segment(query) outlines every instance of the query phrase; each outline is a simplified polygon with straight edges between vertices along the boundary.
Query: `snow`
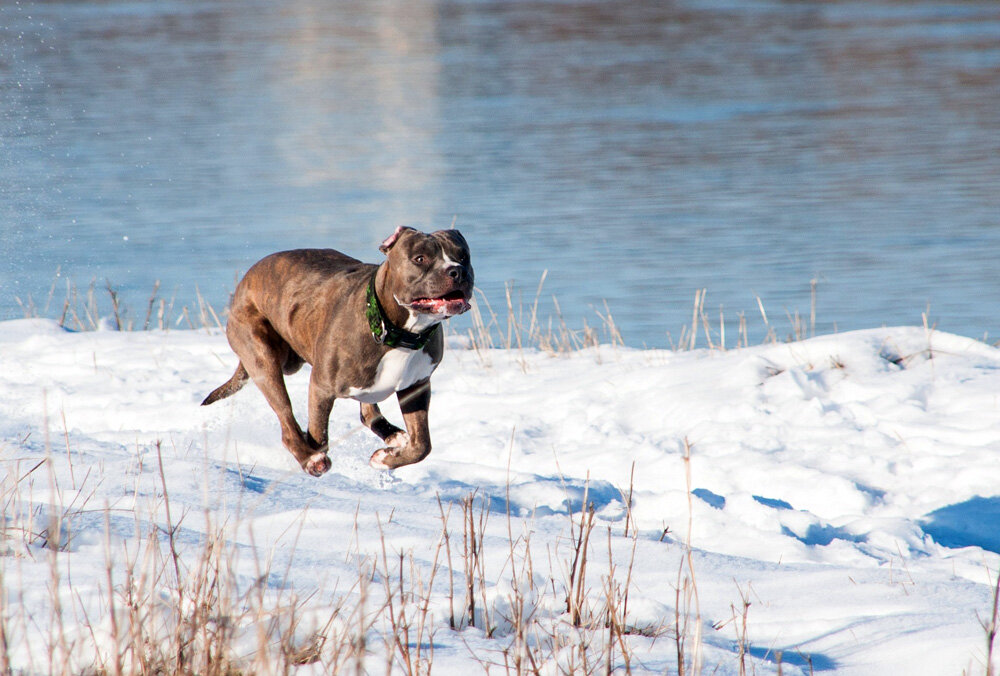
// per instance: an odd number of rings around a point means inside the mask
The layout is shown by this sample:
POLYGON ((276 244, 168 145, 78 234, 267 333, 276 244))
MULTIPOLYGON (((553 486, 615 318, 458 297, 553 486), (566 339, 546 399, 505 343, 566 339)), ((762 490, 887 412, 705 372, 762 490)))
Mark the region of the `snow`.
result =
MULTIPOLYGON (((964 337, 912 327, 874 329, 733 350, 662 351, 606 346, 560 355, 531 350, 474 351, 455 335, 434 379, 430 420, 434 450, 424 462, 388 473, 367 466, 379 440, 359 425, 356 402, 338 401, 330 422, 332 470, 319 480, 305 475, 281 445, 277 420, 253 385, 210 408, 198 406, 203 396, 228 378, 236 363, 221 331, 68 332, 49 320, 0 322, 0 460, 4 477, 5 556, 0 557, 12 661, 26 672, 46 671, 56 625, 81 669, 109 644, 106 561, 117 581, 139 543, 136 522, 166 524, 164 485, 182 553, 191 558, 212 524, 231 524, 226 536, 240 554, 232 566, 238 584, 248 588, 265 560, 267 593, 305 599, 299 633, 323 626, 337 600, 356 600, 360 566, 402 554, 425 581, 436 560, 442 567, 442 510, 448 513, 455 584, 462 584, 460 499, 473 492, 491 511, 484 525, 483 596, 496 628, 490 637, 479 627, 448 628, 448 573, 439 569, 428 594, 433 650, 433 674, 477 674, 488 664, 503 672, 503 650, 513 642, 512 602, 519 587, 540 627, 565 627, 565 608, 552 588, 565 581, 573 518, 578 530, 584 500, 595 508, 587 597, 596 604, 608 576, 621 580, 634 545, 628 618, 635 673, 675 672, 679 570, 696 581, 697 596, 686 604, 704 673, 738 673, 742 595, 749 599, 746 652, 756 673, 777 673, 780 650, 783 673, 932 674, 985 671, 986 640, 980 619, 988 619, 1000 556, 1000 350, 964 337), (30 512, 37 515, 36 533, 53 513, 66 513, 61 548, 16 530, 30 512), (53 587, 63 600, 61 623, 53 623, 53 587), (523 571, 529 547, 534 579, 523 571), (624 534, 630 523, 639 529, 637 540, 624 534), (52 461, 26 475, 45 456, 52 461)), ((387 648, 375 626, 368 639, 368 671, 382 672, 387 648)), ((308 374, 287 378, 293 405, 304 423, 308 374)), ((553 649, 545 674, 574 659, 567 649, 553 649)), ((253 644, 254 626, 244 626, 237 645, 253 644)), ((386 402, 387 418, 402 423, 393 403, 386 402)), ((297 668, 303 673, 321 673, 319 663, 297 668)))

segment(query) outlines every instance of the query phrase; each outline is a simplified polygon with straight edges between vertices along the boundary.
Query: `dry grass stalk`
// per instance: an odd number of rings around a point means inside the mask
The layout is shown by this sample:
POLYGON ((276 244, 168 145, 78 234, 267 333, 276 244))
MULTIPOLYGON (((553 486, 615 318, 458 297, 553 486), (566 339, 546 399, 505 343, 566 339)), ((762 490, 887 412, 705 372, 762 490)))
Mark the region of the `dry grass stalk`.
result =
POLYGON ((527 373, 527 363, 524 357, 523 351, 522 334, 520 315, 516 317, 512 299, 512 289, 509 283, 505 285, 505 293, 508 310, 507 333, 506 345, 509 350, 512 344, 511 335, 516 343, 519 357, 518 360, 523 372, 527 373))
POLYGON ((719 324, 720 344, 720 348, 723 352, 726 350, 725 329, 725 321, 723 309, 722 305, 720 305, 719 314, 719 324))
POLYGON ((697 337, 697 328, 699 324, 699 319, 703 313, 705 288, 696 290, 692 313, 691 329, 689 335, 688 350, 694 350, 696 345, 697 337))
POLYGON ((750 649, 750 644, 748 636, 748 613, 751 603, 749 599, 749 584, 748 591, 744 591, 737 583, 737 588, 739 593, 741 604, 739 612, 735 605, 731 604, 733 615, 734 625, 736 627, 739 667, 739 676, 746 676, 747 671, 746 667, 747 655, 750 649))
MULTIPOLYGON (((632 512, 634 487, 635 465, 635 461, 633 460, 630 471, 630 480, 627 494, 619 488, 619 492, 622 496, 626 511, 625 527, 624 532, 624 537, 629 538, 630 526, 635 526, 632 512)), ((637 534, 638 530, 637 525, 633 531, 637 534)))
POLYGON ((698 676, 701 671, 701 614, 693 563, 693 552, 691 544, 693 520, 691 469, 691 446, 689 440, 684 438, 684 463, 688 505, 688 520, 684 554, 678 567, 677 582, 675 589, 675 616, 674 629, 677 658, 677 670, 679 676, 698 676), (692 621, 691 615, 692 607, 695 615, 692 621), (689 639, 693 642, 693 646, 689 646, 689 639))
POLYGON ((570 514, 570 538, 573 545, 572 550, 572 560, 567 570, 568 583, 567 588, 566 611, 570 616, 571 625, 578 627, 582 624, 584 617, 586 590, 585 582, 589 548, 589 541, 594 526, 595 510, 593 503, 588 502, 588 485, 585 489, 582 508, 580 514, 580 523, 577 525, 570 514))
POLYGON ((439 494, 437 499, 442 522, 442 536, 445 545, 449 578, 449 593, 448 616, 449 628, 453 630, 457 628, 455 615, 454 596, 454 569, 452 564, 452 560, 450 544, 450 532, 448 528, 448 521, 451 511, 451 502, 446 514, 439 494))
POLYGON ((106 289, 111 299, 113 316, 116 330, 120 332, 124 328, 122 323, 121 310, 117 291, 113 288, 109 280, 106 280, 106 289))
MULTIPOLYGON (((5 674, 11 674, 12 672, 9 649, 9 634, 8 625, 9 607, 7 595, 7 583, 4 566, 0 565, 0 673, 5 674)), ((2 527, 0 527, 0 536, 6 537, 2 527)))
POLYGON ((219 329, 223 329, 224 325, 216 312, 209 302, 204 299, 197 285, 195 288, 199 309, 201 325, 204 328, 214 327, 219 329), (211 322, 209 320, 210 316, 211 322))
POLYGON ((769 322, 761 297, 755 294, 755 299, 764 324, 767 330, 765 338, 763 342, 766 343, 772 343, 777 342, 777 337, 769 322))
POLYGON ((160 280, 156 280, 152 292, 148 301, 147 310, 143 326, 143 330, 150 330, 150 323, 156 298, 160 285, 160 280))
POLYGON ((816 307, 818 278, 814 278, 810 280, 810 336, 815 337, 816 307))
POLYGON ((481 603, 482 628, 488 637, 492 635, 495 629, 490 617, 490 609, 487 603, 487 583, 485 577, 485 557, 483 553, 485 530, 489 512, 486 499, 479 501, 479 513, 477 517, 475 507, 477 491, 473 491, 463 498, 460 503, 463 521, 463 561, 465 585, 465 602, 464 609, 467 626, 476 627, 476 608, 478 591, 481 603))
POLYGON ((992 608, 990 616, 988 620, 979 619, 986 635, 986 668, 985 672, 986 676, 995 676, 996 672, 993 659, 997 633, 1000 628, 998 625, 998 619, 1000 619, 1000 570, 998 570, 992 596, 992 608))

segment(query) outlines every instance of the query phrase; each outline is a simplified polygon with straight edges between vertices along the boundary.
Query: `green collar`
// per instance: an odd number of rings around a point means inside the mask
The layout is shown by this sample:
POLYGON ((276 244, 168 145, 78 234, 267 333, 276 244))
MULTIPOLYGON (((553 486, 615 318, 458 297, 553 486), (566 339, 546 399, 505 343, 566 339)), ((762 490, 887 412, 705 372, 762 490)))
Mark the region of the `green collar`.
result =
POLYGON ((377 271, 377 267, 370 279, 367 290, 367 296, 366 315, 372 335, 376 342, 390 348, 404 348, 414 350, 419 350, 423 348, 440 326, 436 324, 418 334, 411 332, 396 326, 387 317, 375 291, 375 286, 377 271))

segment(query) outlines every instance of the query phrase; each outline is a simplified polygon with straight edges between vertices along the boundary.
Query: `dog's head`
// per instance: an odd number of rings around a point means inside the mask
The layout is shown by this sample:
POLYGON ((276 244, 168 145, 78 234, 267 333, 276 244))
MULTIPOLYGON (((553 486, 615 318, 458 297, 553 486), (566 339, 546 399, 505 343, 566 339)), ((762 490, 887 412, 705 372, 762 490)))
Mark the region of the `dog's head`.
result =
POLYGON ((416 313, 440 316, 446 318, 463 313, 469 309, 474 285, 474 276, 468 244, 459 231, 454 229, 425 233, 401 225, 394 233, 381 244, 380 249, 387 256, 395 281, 393 292, 398 303, 416 313))

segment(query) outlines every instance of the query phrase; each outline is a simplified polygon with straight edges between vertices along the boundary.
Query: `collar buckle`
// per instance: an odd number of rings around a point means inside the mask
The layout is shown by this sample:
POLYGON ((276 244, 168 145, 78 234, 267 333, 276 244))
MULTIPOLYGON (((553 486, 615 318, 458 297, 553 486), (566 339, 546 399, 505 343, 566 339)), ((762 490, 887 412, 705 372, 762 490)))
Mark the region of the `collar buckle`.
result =
POLYGON ((433 325, 419 334, 411 332, 396 326, 387 318, 375 291, 375 284, 378 267, 371 276, 368 286, 366 296, 366 315, 371 333, 376 344, 383 345, 390 348, 396 348, 400 347, 413 350, 420 350, 426 345, 438 328, 438 324, 433 325))
POLYGON ((372 333, 373 340, 378 344, 381 345, 385 344, 387 333, 384 321, 380 320, 377 331, 373 330, 372 333))

